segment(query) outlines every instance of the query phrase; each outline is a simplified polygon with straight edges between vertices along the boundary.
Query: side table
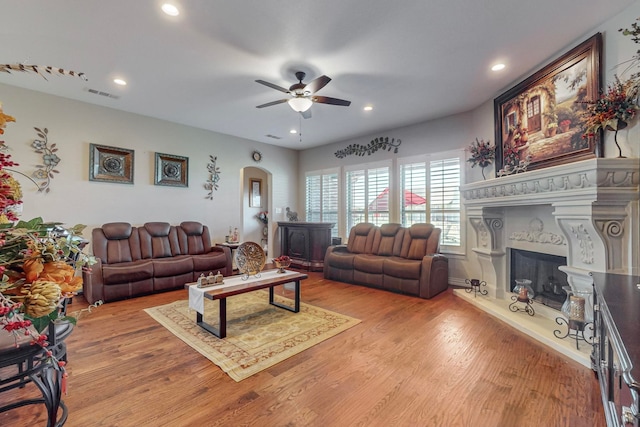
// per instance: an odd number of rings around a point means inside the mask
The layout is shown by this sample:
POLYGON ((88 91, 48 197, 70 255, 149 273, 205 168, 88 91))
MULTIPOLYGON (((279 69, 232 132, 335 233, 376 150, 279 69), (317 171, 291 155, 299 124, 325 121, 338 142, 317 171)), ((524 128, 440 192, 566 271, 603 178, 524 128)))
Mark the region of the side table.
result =
POLYGON ((238 248, 240 246, 240 242, 225 242, 221 243, 216 243, 216 246, 224 247, 228 247, 231 251, 232 265, 233 271, 236 272, 237 271, 237 267, 235 263, 235 252, 238 248))

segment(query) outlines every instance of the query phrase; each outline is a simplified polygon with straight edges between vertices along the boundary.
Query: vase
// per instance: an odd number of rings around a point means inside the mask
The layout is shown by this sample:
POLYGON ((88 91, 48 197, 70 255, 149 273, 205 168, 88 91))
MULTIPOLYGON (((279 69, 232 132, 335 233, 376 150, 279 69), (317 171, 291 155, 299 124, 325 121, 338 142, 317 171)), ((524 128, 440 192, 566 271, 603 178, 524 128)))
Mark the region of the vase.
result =
POLYGON ((627 127, 627 123, 623 121, 619 120, 618 119, 617 128, 615 129, 608 125, 605 128, 605 130, 614 131, 614 141, 618 149, 619 153, 618 159, 619 158, 626 158, 626 156, 623 156, 622 153, 621 148, 617 140, 617 135, 619 130, 623 130, 627 127))
POLYGON ((563 286, 562 288, 566 293, 566 298, 561 308, 561 312, 567 321, 569 321, 570 317, 570 298, 573 294, 570 286, 563 286))

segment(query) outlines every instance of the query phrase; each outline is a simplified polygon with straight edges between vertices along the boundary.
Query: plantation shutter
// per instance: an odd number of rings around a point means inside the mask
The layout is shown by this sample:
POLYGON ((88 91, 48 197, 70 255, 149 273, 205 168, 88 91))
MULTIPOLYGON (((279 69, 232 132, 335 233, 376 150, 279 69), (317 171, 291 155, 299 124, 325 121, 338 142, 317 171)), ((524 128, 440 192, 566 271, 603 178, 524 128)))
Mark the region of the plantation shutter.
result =
POLYGON ((442 237, 441 244, 449 246, 460 246, 461 242, 461 226, 460 221, 461 213, 460 192, 459 188, 460 184, 461 170, 459 158, 430 161, 430 183, 429 181, 430 195, 429 199, 430 205, 430 221, 433 225, 442 229, 442 237))

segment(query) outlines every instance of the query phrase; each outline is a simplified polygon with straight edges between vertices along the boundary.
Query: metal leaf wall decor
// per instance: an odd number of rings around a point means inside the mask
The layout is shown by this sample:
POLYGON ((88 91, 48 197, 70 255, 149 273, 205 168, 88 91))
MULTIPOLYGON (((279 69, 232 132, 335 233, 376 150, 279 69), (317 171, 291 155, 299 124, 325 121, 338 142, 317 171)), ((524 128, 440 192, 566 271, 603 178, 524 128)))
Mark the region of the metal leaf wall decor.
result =
POLYGON ((38 74, 46 80, 46 75, 58 75, 77 76, 86 81, 88 80, 85 74, 81 72, 77 72, 60 68, 48 66, 29 65, 19 64, 0 64, 0 72, 11 73, 11 71, 24 72, 32 72, 38 74))
POLYGON ((384 150, 389 151, 393 150, 394 154, 398 154, 398 149, 401 144, 401 140, 393 138, 389 139, 389 137, 379 137, 381 138, 376 138, 366 145, 358 144, 352 144, 341 150, 334 153, 337 158, 344 158, 350 155, 355 155, 359 156, 370 155, 380 150, 384 150))
POLYGON ((42 181, 38 183, 38 191, 48 193, 50 190, 50 183, 56 173, 60 173, 55 168, 61 160, 56 154, 58 150, 55 143, 50 145, 48 143, 48 129, 46 128, 41 129, 37 128, 34 128, 39 138, 33 141, 32 146, 37 154, 42 154, 42 164, 36 165, 37 170, 33 172, 32 177, 37 181, 42 181))
POLYGON ((212 200, 213 198, 213 191, 218 189, 218 183, 220 180, 220 169, 216 164, 217 160, 217 156, 210 155, 210 163, 207 164, 207 169, 209 176, 204 186, 205 189, 208 190, 207 199, 212 200))

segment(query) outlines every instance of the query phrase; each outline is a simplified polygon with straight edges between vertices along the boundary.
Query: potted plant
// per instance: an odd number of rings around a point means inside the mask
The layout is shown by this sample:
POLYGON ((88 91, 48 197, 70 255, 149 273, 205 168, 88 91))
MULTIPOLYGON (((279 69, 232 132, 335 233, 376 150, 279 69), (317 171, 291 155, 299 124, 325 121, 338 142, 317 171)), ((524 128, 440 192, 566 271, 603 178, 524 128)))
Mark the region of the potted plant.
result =
POLYGON ((565 119, 559 123, 559 127, 562 133, 566 132, 570 129, 571 123, 571 121, 567 119, 565 119))
POLYGON ((553 137, 555 136, 557 132, 558 124, 557 122, 552 122, 547 125, 547 137, 553 137))

